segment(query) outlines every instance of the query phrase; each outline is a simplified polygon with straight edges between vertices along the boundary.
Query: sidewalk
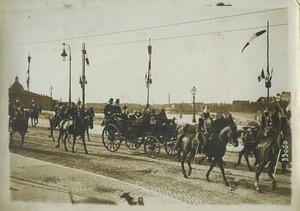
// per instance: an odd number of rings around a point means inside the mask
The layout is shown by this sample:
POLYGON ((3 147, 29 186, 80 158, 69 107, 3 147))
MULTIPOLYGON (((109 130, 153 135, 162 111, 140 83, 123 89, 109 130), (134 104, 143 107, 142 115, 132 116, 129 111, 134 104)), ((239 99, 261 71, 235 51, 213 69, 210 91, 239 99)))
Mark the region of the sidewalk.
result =
POLYGON ((125 207, 129 206, 126 200, 119 196, 128 191, 133 198, 143 197, 146 208, 149 204, 149 208, 154 205, 160 205, 167 206, 176 204, 179 205, 183 205, 184 203, 158 193, 125 182, 99 175, 79 170, 53 164, 14 154, 10 154, 10 182, 11 180, 10 187, 12 203, 17 202, 32 202, 45 203, 57 206, 57 203, 65 203, 69 205, 84 205, 84 204, 90 208, 90 204, 97 205, 120 205, 125 207))

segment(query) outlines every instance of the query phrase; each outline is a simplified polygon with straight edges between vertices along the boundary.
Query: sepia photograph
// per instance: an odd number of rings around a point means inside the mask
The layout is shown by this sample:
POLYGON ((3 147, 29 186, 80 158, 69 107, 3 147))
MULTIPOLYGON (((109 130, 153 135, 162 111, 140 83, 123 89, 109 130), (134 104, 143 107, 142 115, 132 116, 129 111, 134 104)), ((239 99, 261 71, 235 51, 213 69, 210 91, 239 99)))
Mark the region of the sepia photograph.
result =
POLYGON ((0 67, 1 165, 0 182, 1 186, 0 210, 82 210, 86 211, 113 210, 200 210, 300 210, 299 133, 299 22, 300 0, 192 0, 188 1, 168 0, 0 0, 0 67))

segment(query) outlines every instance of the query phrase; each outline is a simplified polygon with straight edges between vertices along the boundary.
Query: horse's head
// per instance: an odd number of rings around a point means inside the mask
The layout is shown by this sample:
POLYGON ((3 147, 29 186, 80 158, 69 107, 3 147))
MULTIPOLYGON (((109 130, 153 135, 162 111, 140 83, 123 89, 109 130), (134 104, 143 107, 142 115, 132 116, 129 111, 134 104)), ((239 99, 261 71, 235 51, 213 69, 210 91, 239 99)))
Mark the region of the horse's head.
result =
POLYGON ((238 145, 238 136, 237 127, 232 119, 231 120, 227 120, 226 118, 227 125, 221 131, 219 136, 221 141, 226 141, 231 144, 235 147, 239 146, 238 145))

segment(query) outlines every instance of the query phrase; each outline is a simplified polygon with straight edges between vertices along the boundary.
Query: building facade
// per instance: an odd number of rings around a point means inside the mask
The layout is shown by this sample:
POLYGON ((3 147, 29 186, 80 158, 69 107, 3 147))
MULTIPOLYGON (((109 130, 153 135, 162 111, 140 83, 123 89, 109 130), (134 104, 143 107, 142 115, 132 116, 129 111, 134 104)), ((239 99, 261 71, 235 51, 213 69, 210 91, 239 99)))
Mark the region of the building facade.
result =
POLYGON ((22 107, 26 108, 30 108, 30 107, 32 100, 34 100, 36 105, 45 110, 53 110, 54 104, 55 103, 52 98, 46 95, 36 94, 38 93, 29 92, 26 90, 24 88, 20 83, 18 80, 18 78, 16 75, 14 83, 10 86, 9 91, 9 100, 14 103, 17 100, 15 99, 19 99, 21 103, 22 107))

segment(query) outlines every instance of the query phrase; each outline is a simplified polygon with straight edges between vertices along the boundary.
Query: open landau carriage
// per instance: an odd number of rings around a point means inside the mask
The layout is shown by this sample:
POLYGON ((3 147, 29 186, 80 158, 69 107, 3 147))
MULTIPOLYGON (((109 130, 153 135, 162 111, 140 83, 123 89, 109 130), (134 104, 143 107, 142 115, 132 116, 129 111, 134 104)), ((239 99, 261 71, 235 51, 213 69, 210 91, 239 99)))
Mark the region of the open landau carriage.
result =
POLYGON ((143 116, 137 119, 126 119, 120 115, 114 115, 110 118, 103 121, 105 126, 102 133, 102 139, 103 143, 107 150, 113 152, 117 151, 120 147, 121 143, 124 141, 128 148, 132 150, 138 149, 143 143, 144 146, 144 150, 148 157, 154 158, 158 156, 160 152, 161 145, 164 145, 166 151, 169 155, 173 155, 177 154, 177 151, 173 151, 172 149, 176 142, 177 138, 177 125, 173 119, 167 119, 165 114, 162 115, 158 114, 156 115, 151 115, 143 116))

